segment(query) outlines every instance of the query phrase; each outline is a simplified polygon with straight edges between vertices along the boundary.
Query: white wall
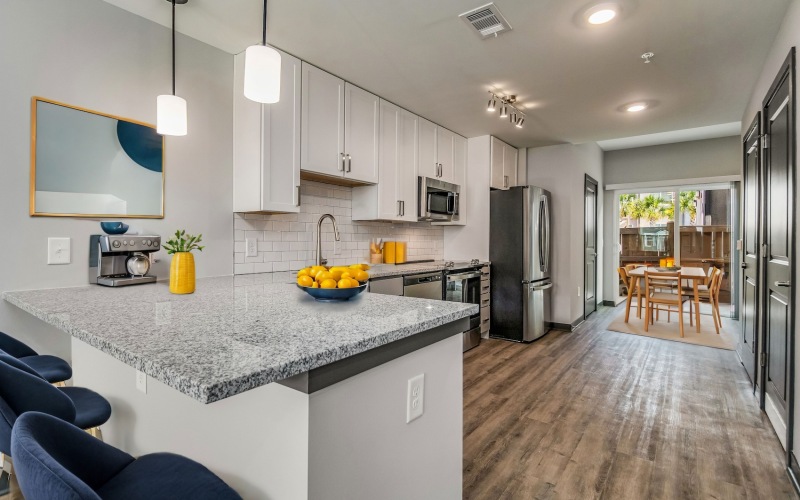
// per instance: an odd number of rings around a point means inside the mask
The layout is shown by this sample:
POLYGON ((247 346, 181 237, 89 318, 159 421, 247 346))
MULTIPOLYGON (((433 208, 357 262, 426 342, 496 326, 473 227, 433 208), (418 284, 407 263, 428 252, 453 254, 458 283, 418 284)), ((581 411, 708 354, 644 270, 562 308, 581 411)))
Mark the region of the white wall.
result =
POLYGON ((740 146, 738 136, 718 138, 605 152, 603 156, 605 181, 607 185, 657 181, 670 181, 678 179, 690 179, 704 177, 738 175, 740 162, 740 146))
POLYGON ((466 202, 466 210, 467 224, 463 226, 444 226, 444 258, 448 260, 469 260, 474 259, 489 260, 490 216, 490 178, 491 174, 490 155, 490 135, 468 139, 466 202))
MULTIPOLYGON (((789 7, 785 16, 780 30, 765 62, 761 73, 742 118, 742 136, 757 113, 761 108, 761 104, 780 68, 789 52, 790 48, 800 46, 800 0, 794 0, 789 7)), ((794 405, 795 412, 793 448, 796 456, 800 447, 800 370, 795 370, 794 405)), ((795 321, 800 320, 800 293, 795 293, 795 321)), ((800 262, 795 261, 795 275, 792 279, 792 283, 798 283, 800 278, 800 262)), ((800 231, 795 231, 795 251, 800 250, 800 231)), ((795 343, 795 361, 800 360, 800 342, 795 343)), ((796 200, 796 206, 795 221, 800 220, 800 200, 796 200)), ((795 192, 800 193, 800 183, 799 176, 795 175, 795 192)))
MULTIPOLYGON (((601 191, 604 185, 602 151, 596 143, 572 144, 527 149, 527 184, 541 187, 551 191, 553 198, 552 230, 553 234, 553 321, 557 323, 572 323, 583 315, 584 285, 584 183, 586 174, 597 180, 601 191)), ((597 300, 602 303, 603 263, 604 248, 603 227, 604 222, 602 198, 598 196, 598 287, 597 300)))
MULTIPOLYGON (((83 107, 155 124, 156 96, 170 91, 170 33, 168 29, 99 0, 3 0, 0 4, 0 61, 3 73, 0 97, 0 150, 3 156, 0 165, 0 232, 4 237, 0 250, 0 291, 86 285, 88 281, 88 235, 99 232, 97 221, 63 218, 29 218, 30 97, 40 96, 83 107), (48 237, 71 237, 72 264, 62 266, 46 266, 46 250, 48 237)), ((131 220, 131 224, 166 237, 179 228, 203 235, 207 250, 196 255, 199 276, 230 275, 233 269, 232 174, 232 106, 233 56, 179 34, 177 40, 177 92, 188 101, 189 133, 187 137, 169 137, 166 141, 166 216, 164 220, 131 220)), ((37 349, 70 358, 69 338, 4 302, 0 304, 0 330, 24 339, 37 349)), ((169 258, 161 251, 155 271, 162 279, 168 276, 169 258)))

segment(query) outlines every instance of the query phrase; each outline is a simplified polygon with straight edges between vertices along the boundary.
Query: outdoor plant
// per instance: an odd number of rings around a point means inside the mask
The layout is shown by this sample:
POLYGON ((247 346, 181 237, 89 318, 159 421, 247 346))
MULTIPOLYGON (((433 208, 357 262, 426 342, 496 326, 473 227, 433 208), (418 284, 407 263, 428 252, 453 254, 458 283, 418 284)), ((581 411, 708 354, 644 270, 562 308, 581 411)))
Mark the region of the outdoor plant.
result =
POLYGON ((184 252, 190 252, 194 250, 203 251, 204 247, 199 245, 202 240, 202 233, 195 236, 187 234, 185 230, 177 230, 173 238, 171 238, 161 246, 167 250, 168 254, 172 254, 184 252))

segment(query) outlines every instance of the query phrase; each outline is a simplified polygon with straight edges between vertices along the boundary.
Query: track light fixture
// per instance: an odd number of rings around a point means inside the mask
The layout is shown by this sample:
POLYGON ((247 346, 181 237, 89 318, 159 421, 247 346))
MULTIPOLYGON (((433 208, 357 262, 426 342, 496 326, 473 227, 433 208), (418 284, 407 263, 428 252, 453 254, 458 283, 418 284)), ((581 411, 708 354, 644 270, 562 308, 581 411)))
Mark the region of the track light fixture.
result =
POLYGON ((508 118, 510 122, 518 128, 522 128, 525 119, 525 115, 516 104, 516 95, 499 95, 492 91, 489 91, 491 97, 488 102, 487 109, 488 112, 494 112, 496 109, 498 99, 500 102, 500 118, 508 118))

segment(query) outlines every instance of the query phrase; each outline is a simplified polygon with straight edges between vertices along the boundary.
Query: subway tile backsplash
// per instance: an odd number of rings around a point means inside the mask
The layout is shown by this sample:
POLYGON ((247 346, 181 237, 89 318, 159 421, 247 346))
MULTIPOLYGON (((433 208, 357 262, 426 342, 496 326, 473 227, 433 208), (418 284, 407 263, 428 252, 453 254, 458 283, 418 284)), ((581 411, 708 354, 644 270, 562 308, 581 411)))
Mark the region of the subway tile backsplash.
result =
POLYGON ((322 214, 329 213, 335 216, 340 234, 340 241, 335 241, 331 221, 325 220, 322 227, 322 255, 329 260, 327 265, 341 265, 359 262, 369 262, 369 243, 371 238, 380 238, 407 242, 408 260, 436 259, 443 260, 443 227, 422 223, 352 222, 351 217, 352 188, 301 180, 301 201, 300 214, 234 214, 234 274, 245 274, 297 270, 313 264, 316 260, 316 235, 317 221, 322 214), (246 241, 250 237, 258 242, 258 256, 246 258, 246 241))

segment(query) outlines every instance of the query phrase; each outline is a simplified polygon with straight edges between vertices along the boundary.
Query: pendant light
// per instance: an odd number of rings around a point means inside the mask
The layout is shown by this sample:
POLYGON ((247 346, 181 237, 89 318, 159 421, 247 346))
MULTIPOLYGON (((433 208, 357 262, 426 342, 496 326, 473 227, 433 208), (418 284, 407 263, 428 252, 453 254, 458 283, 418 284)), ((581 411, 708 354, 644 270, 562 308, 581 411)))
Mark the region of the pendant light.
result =
POLYGON ((157 132, 162 135, 179 136, 185 136, 187 133, 187 104, 184 99, 175 95, 175 76, 176 72, 175 53, 175 9, 176 3, 184 4, 189 0, 169 0, 172 4, 172 95, 159 95, 157 98, 157 132))
POLYGON ((248 47, 245 53, 244 86, 244 93, 245 97, 256 102, 269 104, 278 102, 280 98, 281 56, 276 50, 266 45, 267 7, 267 0, 263 1, 262 44, 248 47))

